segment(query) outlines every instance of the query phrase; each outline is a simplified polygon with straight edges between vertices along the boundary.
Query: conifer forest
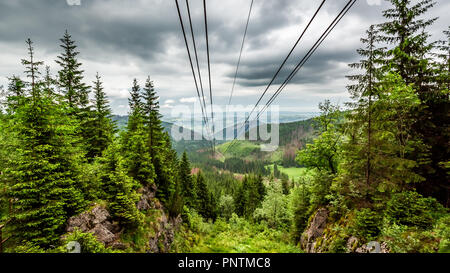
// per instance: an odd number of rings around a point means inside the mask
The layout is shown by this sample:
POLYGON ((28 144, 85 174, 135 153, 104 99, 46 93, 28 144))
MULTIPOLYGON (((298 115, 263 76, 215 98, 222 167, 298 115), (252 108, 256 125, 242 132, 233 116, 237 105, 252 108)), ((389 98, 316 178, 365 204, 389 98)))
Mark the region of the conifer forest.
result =
MULTIPOLYGON (((367 1, 312 1, 306 17, 294 22, 294 36, 271 62, 254 53, 275 40, 253 39, 263 12, 276 13, 278 9, 265 7, 270 1, 241 1, 243 12, 233 36, 237 43, 218 38, 216 31, 228 34, 228 23, 219 18, 221 1, 144 1, 149 8, 153 5, 166 5, 172 17, 161 19, 164 23, 145 29, 135 24, 136 40, 117 37, 95 51, 83 50, 93 45, 85 41, 78 29, 72 33, 70 24, 54 26, 49 31, 57 31, 58 39, 51 40, 31 31, 16 31, 21 43, 6 55, 1 46, 11 40, 6 29, 16 25, 0 18, 0 189, 0 251, 6 253, 70 253, 69 243, 76 242, 83 253, 365 253, 375 251, 385 253, 450 253, 450 19, 434 13, 450 6, 443 0, 383 0, 383 12, 363 11, 367 1), (318 110, 308 117, 284 121, 282 114, 279 124, 279 144, 275 151, 262 151, 263 140, 227 139, 178 140, 173 134, 175 121, 166 110, 176 92, 198 99, 205 131, 222 132, 210 122, 214 119, 213 105, 219 100, 219 74, 229 72, 230 76, 225 89, 233 83, 234 94, 224 90, 223 101, 254 105, 267 83, 274 88, 281 86, 270 101, 283 106, 283 96, 289 96, 295 111, 302 112, 301 78, 342 82, 345 99, 336 102, 332 91, 309 106, 318 110), (112 44, 116 42, 138 52, 140 38, 157 41, 167 22, 175 28, 170 43, 148 48, 140 61, 153 63, 145 66, 120 50, 115 51, 112 44), (325 65, 321 72, 314 70, 314 64, 327 63, 321 55, 326 49, 340 51, 340 44, 349 39, 353 41, 339 58, 344 76, 325 65), (304 48, 305 58, 288 55, 277 72, 278 66, 299 34, 298 47, 304 48), (362 22, 349 23, 359 11, 381 19, 377 23, 366 25, 362 22), (342 29, 353 24, 353 28, 364 26, 361 37, 346 36, 342 29), (256 82, 260 87, 243 103, 245 89, 256 82), (317 41, 308 35, 316 32, 318 37, 340 10, 338 17, 317 41), (226 50, 233 48, 230 69, 225 68, 226 50), (166 65, 162 52, 177 58, 178 62, 166 65), (108 52, 105 66, 100 65, 96 55, 108 52), (125 86, 120 96, 111 87, 118 82, 125 86), (328 5, 335 5, 326 18, 320 17, 328 5), (113 63, 120 60, 129 65, 121 68, 113 63), (242 41, 241 54, 236 69, 237 52, 242 41), (275 99, 287 84, 291 89, 275 99), (158 46, 166 47, 153 54, 158 46), (119 109, 118 97, 124 102, 119 109), (261 76, 267 70, 270 78, 261 76)), ((121 7, 118 21, 128 25, 127 8, 121 7)), ((6 12, 22 1, 7 1, 0 6, 6 12)), ((89 9, 94 2, 82 1, 78 9, 89 9)), ((106 31, 98 29, 94 35, 110 39, 106 31)), ((37 15, 30 15, 33 22, 41 20, 37 15)), ((301 0, 293 8, 301 9, 301 0)), ((192 128, 192 135, 201 133, 192 128)))

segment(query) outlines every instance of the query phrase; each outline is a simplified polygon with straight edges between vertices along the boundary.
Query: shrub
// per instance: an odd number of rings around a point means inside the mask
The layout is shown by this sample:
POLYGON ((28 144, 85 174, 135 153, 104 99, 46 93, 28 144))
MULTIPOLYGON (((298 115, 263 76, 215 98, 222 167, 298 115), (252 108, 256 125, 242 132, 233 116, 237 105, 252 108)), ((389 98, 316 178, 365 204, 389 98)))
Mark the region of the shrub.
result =
POLYGON ((72 233, 68 234, 63 241, 63 245, 56 250, 59 252, 69 252, 68 245, 71 242, 76 242, 80 244, 81 249, 81 253, 110 253, 115 252, 108 248, 102 243, 98 241, 92 233, 86 233, 82 232, 76 229, 72 233))
POLYGON ((446 215, 448 216, 443 217, 438 221, 434 230, 436 233, 440 238, 439 248, 438 252, 441 253, 450 253, 450 215, 446 215))
POLYGON ((330 244, 328 252, 331 253, 346 253, 347 251, 345 238, 339 237, 330 243, 332 244, 330 244))
POLYGON ((441 215, 444 210, 440 204, 433 198, 425 198, 416 192, 414 191, 406 191, 404 192, 394 194, 388 202, 385 214, 386 219, 390 222, 402 225, 418 227, 418 228, 425 229, 432 227, 436 218, 441 215))
POLYGON ((439 240, 434 233, 427 231, 422 231, 416 228, 412 228, 407 226, 401 225, 394 224, 390 225, 385 225, 382 232, 385 241, 386 241, 389 248, 393 253, 430 253, 437 252, 439 248, 439 240))
POLYGON ((380 227, 382 223, 382 219, 377 212, 373 211, 367 207, 356 212, 354 226, 354 230, 355 234, 362 238, 369 240, 375 239, 380 232, 380 227))
POLYGON ((268 226, 272 228, 276 228, 281 229, 287 228, 292 218, 290 214, 291 214, 288 208, 288 197, 283 194, 281 185, 279 184, 271 183, 269 186, 267 195, 265 197, 261 207, 256 209, 254 212, 254 219, 259 221, 263 220, 267 221, 268 226))
POLYGON ((219 205, 220 215, 224 218, 228 220, 232 215, 234 212, 234 200, 232 196, 230 195, 222 195, 219 200, 219 205))

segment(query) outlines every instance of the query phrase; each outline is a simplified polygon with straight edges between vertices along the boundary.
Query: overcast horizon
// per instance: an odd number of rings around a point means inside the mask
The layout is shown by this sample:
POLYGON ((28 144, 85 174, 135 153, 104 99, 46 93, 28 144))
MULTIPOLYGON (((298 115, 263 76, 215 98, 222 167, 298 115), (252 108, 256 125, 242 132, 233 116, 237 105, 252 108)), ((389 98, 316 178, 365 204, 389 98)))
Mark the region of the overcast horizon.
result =
MULTIPOLYGON (((59 68, 54 61, 61 51, 59 40, 67 29, 78 46, 86 83, 91 84, 97 71, 101 76, 114 113, 126 116, 128 109, 127 101, 133 78, 138 78, 141 87, 149 74, 160 97, 161 111, 166 114, 175 105, 181 103, 192 103, 197 100, 195 88, 174 1, 168 0, 140 1, 100 0, 81 0, 81 5, 69 5, 67 0, 3 0, 0 4, 0 61, 0 85, 7 86, 7 77, 23 74, 24 68, 19 61, 27 55, 25 39, 29 37, 33 40, 37 59, 50 66, 52 74, 56 75, 59 68)), ((274 103, 283 111, 304 112, 316 112, 318 103, 326 99, 341 103, 350 100, 345 86, 348 82, 344 75, 352 74, 347 64, 359 60, 355 50, 361 46, 360 39, 370 25, 385 21, 381 12, 390 6, 386 1, 360 0, 348 13, 274 103)), ((294 43, 321 1, 291 0, 255 0, 235 89, 232 103, 243 105, 255 104, 257 99, 294 43)), ((207 2, 211 63, 213 99, 215 104, 226 104, 229 98, 248 11, 251 0, 231 0, 227 1, 211 0, 207 2)), ((339 0, 326 2, 275 83, 280 83, 340 11, 347 1, 339 0)), ((202 0, 190 0, 190 4, 202 72, 203 83, 207 83, 206 49, 204 34, 202 0)), ((438 0, 435 6, 428 13, 430 17, 441 17, 428 29, 432 40, 439 40, 449 23, 445 17, 450 8, 450 1, 438 0)), ((185 2, 179 0, 186 27, 187 22, 185 2)), ((269 90, 268 96, 276 89, 276 85, 269 90)), ((266 96, 263 103, 270 97, 266 96)))

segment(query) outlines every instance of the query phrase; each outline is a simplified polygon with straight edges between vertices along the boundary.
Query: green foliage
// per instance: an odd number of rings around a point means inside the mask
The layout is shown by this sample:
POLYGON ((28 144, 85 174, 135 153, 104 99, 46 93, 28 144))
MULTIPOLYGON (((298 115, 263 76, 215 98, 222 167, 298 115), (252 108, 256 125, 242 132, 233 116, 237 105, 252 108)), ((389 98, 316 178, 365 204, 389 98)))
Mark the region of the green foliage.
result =
POLYGON ((40 247, 30 242, 23 242, 22 244, 17 246, 13 251, 16 253, 46 253, 46 251, 40 247))
POLYGON ((123 224, 132 227, 136 227, 142 223, 142 215, 137 209, 135 204, 138 200, 138 196, 133 189, 137 187, 136 182, 126 174, 118 149, 117 144, 112 144, 105 152, 105 156, 101 159, 102 167, 100 178, 101 188, 104 192, 102 197, 108 201, 108 209, 115 218, 119 220, 123 224))
POLYGON ((339 157, 339 145, 343 134, 338 130, 337 125, 341 115, 339 107, 331 104, 329 100, 327 100, 322 104, 318 104, 321 111, 321 115, 315 119, 318 129, 319 135, 311 145, 311 143, 307 144, 305 148, 299 151, 296 159, 299 164, 310 168, 314 168, 320 171, 326 171, 334 174, 337 172, 337 168, 339 157))
POLYGON ((442 206, 438 204, 434 198, 425 198, 423 197, 415 191, 407 191, 399 193, 393 194, 391 199, 388 201, 385 216, 388 221, 392 223, 425 229, 432 227, 435 220, 433 217, 433 213, 437 210, 443 211, 442 206))
POLYGON ((439 249, 438 253, 450 253, 450 215, 447 215, 439 219, 434 229, 436 233, 440 238, 439 249))
POLYGON ((207 252, 220 253, 299 253, 300 249, 289 244, 289 237, 285 232, 269 228, 263 223, 252 223, 245 219, 233 214, 228 223, 220 218, 213 223, 209 223, 201 222, 202 229, 196 229, 196 235, 183 230, 175 235, 177 252, 184 252, 203 253, 207 252), (178 238, 183 235, 182 239, 178 238))
POLYGON ((88 232, 89 233, 84 233, 77 229, 76 229, 71 233, 67 234, 62 242, 62 246, 60 246, 56 251, 64 253, 70 252, 73 250, 68 248, 70 242, 76 242, 80 244, 81 250, 80 248, 81 253, 110 253, 117 252, 104 246, 105 245, 98 241, 92 233, 88 232))
POLYGON ((200 214, 205 218, 214 219, 216 216, 216 206, 215 202, 214 197, 207 187, 204 176, 203 177, 202 173, 198 173, 196 181, 196 187, 197 193, 196 191, 197 201, 197 209, 200 214))
POLYGON ((187 156, 186 152, 183 152, 183 153, 180 164, 179 172, 180 182, 182 186, 182 191, 184 198, 185 196, 185 201, 188 206, 194 208, 197 199, 196 196, 196 190, 194 180, 191 175, 191 170, 190 163, 187 156))
POLYGON ((221 164, 216 167, 222 167, 223 169, 231 171, 231 172, 247 174, 252 173, 258 174, 265 175, 269 174, 269 172, 265 167, 265 162, 260 160, 245 160, 241 158, 235 157, 231 157, 225 159, 223 164, 221 164))
POLYGON ((130 92, 131 98, 129 99, 130 115, 127 130, 121 134, 121 150, 124 157, 124 164, 127 170, 127 174, 137 181, 143 186, 147 186, 154 183, 155 175, 155 170, 147 143, 146 132, 144 126, 142 104, 140 97, 140 88, 136 79, 134 79, 132 88, 130 92))
POLYGON ((60 39, 61 43, 60 47, 64 50, 57 58, 56 63, 60 65, 61 69, 58 73, 59 74, 58 85, 62 88, 69 106, 78 108, 87 105, 88 101, 88 87, 82 82, 83 78, 83 72, 80 68, 81 64, 77 59, 78 52, 76 50, 75 42, 66 30, 64 37, 60 39))
POLYGON ((291 217, 290 212, 288 208, 288 198, 283 192, 281 185, 278 183, 270 183, 268 189, 267 194, 264 199, 262 203, 261 208, 257 208, 254 212, 254 218, 258 220, 262 220, 266 221, 269 227, 277 229, 282 229, 287 228, 290 222, 291 217))
POLYGON ((229 195, 222 195, 219 200, 218 209, 219 207, 220 216, 227 220, 231 217, 234 212, 235 208, 234 207, 234 201, 233 196, 229 195))
POLYGON ((238 189, 234 198, 235 202, 235 210, 238 215, 250 218, 253 214, 256 208, 259 207, 264 198, 266 194, 266 189, 261 176, 244 176, 242 183, 238 189))
MULTIPOLYGON (((14 158, 16 163, 6 170, 7 176, 14 179, 9 190, 9 197, 16 199, 15 205, 16 217, 13 223, 13 229, 19 238, 43 247, 47 247, 57 241, 67 218, 79 212, 86 205, 82 191, 83 187, 78 180, 79 170, 82 155, 76 143, 74 119, 66 115, 67 111, 66 104, 55 102, 51 94, 41 92, 41 85, 36 81, 37 69, 31 58, 28 62, 32 79, 31 89, 25 94, 30 94, 19 99, 20 103, 11 117, 13 122, 10 128, 17 139, 12 144, 16 145, 14 158)), ((29 40, 30 51, 33 51, 29 40)))
POLYGON ((382 224, 382 217, 379 213, 368 208, 364 208, 356 211, 354 226, 354 233, 365 240, 370 241, 376 238, 380 231, 382 224))
POLYGON ((112 143, 115 131, 115 125, 111 118, 112 113, 109 104, 109 102, 103 89, 104 89, 100 77, 97 72, 93 87, 94 95, 94 110, 92 113, 92 117, 88 125, 90 129, 89 135, 87 140, 88 144, 86 157, 93 158, 101 156, 104 150, 112 143))
POLYGON ((294 242, 299 242, 302 234, 307 225, 310 213, 310 192, 309 188, 306 184, 306 180, 304 180, 292 189, 289 198, 289 205, 288 207, 292 216, 292 235, 294 242))
POLYGON ((432 232, 428 231, 420 231, 415 229, 411 229, 406 226, 394 224, 393 225, 385 226, 382 231, 382 234, 386 241, 389 248, 393 253, 425 253, 436 252, 439 248, 439 239, 432 232))
MULTIPOLYGON (((407 86, 403 80, 396 74, 390 73, 381 79, 377 89, 378 99, 371 104, 371 147, 370 154, 364 150, 360 150, 360 147, 366 145, 361 139, 366 137, 365 133, 361 134, 361 128, 356 126, 359 122, 353 124, 347 139, 343 146, 343 160, 340 167, 341 171, 338 181, 340 193, 350 198, 369 200, 373 196, 384 196, 386 192, 400 190, 412 184, 424 181, 421 176, 414 172, 418 165, 416 161, 409 159, 407 155, 415 151, 420 151, 423 147, 421 140, 410 132, 410 127, 414 124, 414 119, 411 114, 418 106, 420 102, 411 86, 407 86), (369 168, 366 166, 369 161, 369 168)), ((347 117, 352 122, 359 117, 351 115, 347 117)))

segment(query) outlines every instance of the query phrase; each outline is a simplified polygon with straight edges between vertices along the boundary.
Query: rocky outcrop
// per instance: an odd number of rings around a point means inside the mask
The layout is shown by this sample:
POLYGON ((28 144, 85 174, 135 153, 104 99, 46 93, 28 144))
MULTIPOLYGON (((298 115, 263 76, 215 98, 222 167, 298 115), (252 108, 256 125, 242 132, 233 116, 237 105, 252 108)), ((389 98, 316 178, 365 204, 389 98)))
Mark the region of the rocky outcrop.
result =
POLYGON ((163 212, 154 225, 155 235, 150 238, 149 243, 149 252, 154 253, 166 253, 170 251, 172 243, 174 239, 175 232, 178 228, 182 221, 180 215, 176 218, 168 218, 164 212, 163 212))
MULTIPOLYGON (((141 211, 145 216, 146 222, 144 222, 145 230, 149 230, 144 236, 148 241, 148 245, 138 247, 143 247, 147 252, 158 253, 169 252, 176 232, 182 222, 181 217, 169 218, 163 206, 156 197, 156 186, 150 186, 139 189, 140 198, 136 205, 137 209, 141 211)), ((70 233, 77 229, 82 232, 91 233, 96 237, 98 241, 102 243, 107 247, 124 250, 129 247, 133 248, 133 243, 128 243, 124 244, 120 239, 121 234, 125 231, 121 227, 118 222, 114 222, 109 212, 105 206, 94 204, 90 210, 69 218, 66 228, 66 231, 70 233)))
POLYGON ((308 227, 302 235, 301 238, 301 245, 304 250, 309 253, 317 252, 316 245, 316 239, 322 236, 324 230, 327 224, 328 213, 328 209, 322 208, 315 213, 308 227))
POLYGON ((372 241, 365 244, 356 236, 346 233, 351 230, 350 225, 352 223, 347 215, 334 222, 330 219, 328 219, 329 211, 325 208, 320 208, 312 216, 306 229, 302 234, 300 242, 303 250, 308 253, 335 252, 360 253, 389 253, 390 251, 386 242, 382 242, 372 241), (347 232, 343 233, 344 228, 347 232))
POLYGON ((108 247, 113 247, 120 248, 119 238, 121 230, 117 222, 111 222, 111 216, 107 209, 100 205, 96 205, 90 210, 73 217, 69 218, 66 229, 67 232, 73 232, 76 228, 83 232, 88 232, 92 233, 96 237, 98 241, 103 243, 108 247))
POLYGON ((156 186, 153 185, 148 187, 144 187, 138 190, 138 193, 141 194, 140 199, 137 203, 136 205, 137 209, 142 211, 152 209, 159 208, 155 201, 156 201, 155 197, 156 193, 156 186))
POLYGON ((156 192, 156 186, 151 186, 149 187, 144 187, 137 192, 141 194, 140 199, 136 205, 139 210, 143 211, 154 210, 150 214, 156 215, 155 221, 148 223, 153 231, 148 243, 148 252, 155 253, 164 253, 169 252, 173 241, 175 232, 178 228, 181 222, 181 217, 173 218, 168 217, 162 204, 155 198, 156 192))

